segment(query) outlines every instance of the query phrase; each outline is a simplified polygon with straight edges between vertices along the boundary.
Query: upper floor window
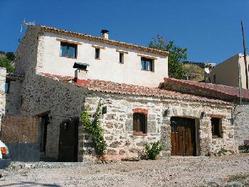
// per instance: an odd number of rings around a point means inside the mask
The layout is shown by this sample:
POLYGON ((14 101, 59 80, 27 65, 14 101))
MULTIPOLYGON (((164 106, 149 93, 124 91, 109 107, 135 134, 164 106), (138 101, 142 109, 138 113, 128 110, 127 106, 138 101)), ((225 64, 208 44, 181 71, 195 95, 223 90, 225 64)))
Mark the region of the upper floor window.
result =
POLYGON ((143 113, 140 113, 136 112, 134 113, 133 114, 133 130, 134 134, 146 134, 147 132, 147 114, 143 113))
POLYGON ((141 69, 147 71, 152 71, 153 73, 154 69, 154 60, 149 58, 143 57, 141 57, 141 69))
POLYGON ((214 118, 211 118, 212 134, 212 137, 215 138, 221 138, 222 136, 222 120, 221 118, 217 118, 213 117, 214 118))
POLYGON ((100 48, 95 48, 95 59, 100 59, 100 48))
POLYGON ((123 52, 119 52, 119 63, 122 63, 123 65, 124 61, 124 53, 123 52))
POLYGON ((60 56, 63 57, 73 58, 77 58, 77 45, 75 44, 73 44, 65 42, 61 42, 60 51, 60 56))

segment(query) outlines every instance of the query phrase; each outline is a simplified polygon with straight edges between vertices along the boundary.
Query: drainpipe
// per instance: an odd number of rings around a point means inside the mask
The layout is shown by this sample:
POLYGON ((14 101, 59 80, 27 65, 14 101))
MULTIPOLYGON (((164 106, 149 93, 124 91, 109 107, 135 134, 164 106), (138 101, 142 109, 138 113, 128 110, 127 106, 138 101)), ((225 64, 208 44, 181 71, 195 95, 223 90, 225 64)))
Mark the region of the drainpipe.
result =
POLYGON ((243 23, 241 20, 241 24, 242 34, 243 44, 244 58, 245 68, 246 82, 246 89, 248 89, 248 73, 247 60, 246 55, 247 57, 246 52, 246 46, 245 37, 243 23))

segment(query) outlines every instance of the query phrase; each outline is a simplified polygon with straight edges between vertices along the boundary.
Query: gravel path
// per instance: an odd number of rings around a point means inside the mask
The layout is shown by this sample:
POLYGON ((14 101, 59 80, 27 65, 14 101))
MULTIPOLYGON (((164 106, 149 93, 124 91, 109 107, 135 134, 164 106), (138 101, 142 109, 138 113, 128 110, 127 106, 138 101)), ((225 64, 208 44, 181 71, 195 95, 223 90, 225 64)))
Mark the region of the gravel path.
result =
POLYGON ((104 164, 76 163, 46 163, 42 162, 36 163, 15 163, 9 168, 5 170, 0 170, 2 176, 0 179, 0 186, 83 186, 127 186, 131 187, 136 186, 141 186, 145 187, 150 186, 217 186, 228 186, 232 187, 243 186, 249 186, 249 154, 245 154, 239 155, 217 157, 172 157, 165 160, 129 162, 119 162, 104 164))

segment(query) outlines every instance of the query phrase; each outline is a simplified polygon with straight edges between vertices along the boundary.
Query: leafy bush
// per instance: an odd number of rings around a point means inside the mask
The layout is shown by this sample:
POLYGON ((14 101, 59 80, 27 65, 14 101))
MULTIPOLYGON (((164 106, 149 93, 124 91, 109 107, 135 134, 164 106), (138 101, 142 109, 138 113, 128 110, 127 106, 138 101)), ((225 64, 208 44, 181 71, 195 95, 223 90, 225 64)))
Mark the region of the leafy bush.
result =
POLYGON ((91 122, 90 116, 87 110, 85 109, 81 114, 81 121, 83 125, 86 130, 91 136, 93 141, 93 145, 95 149, 96 155, 101 156, 103 155, 106 148, 106 143, 104 139, 102 126, 101 128, 100 123, 100 119, 99 121, 100 115, 100 109, 101 107, 99 102, 97 109, 95 113, 92 121, 91 122))
POLYGON ((148 159, 155 160, 157 156, 157 154, 158 156, 161 150, 162 150, 162 146, 160 142, 161 141, 158 141, 150 144, 146 144, 145 147, 145 152, 148 159))
POLYGON ((9 59, 5 57, 0 57, 0 67, 5 67, 8 73, 9 72, 14 72, 15 69, 13 65, 9 59))

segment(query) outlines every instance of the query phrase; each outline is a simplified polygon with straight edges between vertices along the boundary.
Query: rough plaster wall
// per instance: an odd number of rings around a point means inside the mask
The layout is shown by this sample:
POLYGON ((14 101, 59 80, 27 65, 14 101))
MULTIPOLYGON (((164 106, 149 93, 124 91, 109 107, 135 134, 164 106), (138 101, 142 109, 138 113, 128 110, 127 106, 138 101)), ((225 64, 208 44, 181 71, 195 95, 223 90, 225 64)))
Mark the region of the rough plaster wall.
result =
POLYGON ((27 31, 18 48, 16 54, 16 73, 21 73, 25 75, 23 82, 16 81, 11 83, 11 90, 8 98, 9 104, 8 106, 9 114, 16 114, 28 116, 35 116, 49 111, 50 120, 50 124, 48 125, 46 155, 47 157, 56 159, 58 156, 60 123, 64 120, 75 116, 79 116, 84 101, 84 90, 71 84, 59 82, 36 74, 36 69, 40 67, 37 64, 37 57, 39 60, 43 50, 38 50, 38 44, 41 40, 39 29, 32 28, 27 31))
POLYGON ((164 77, 168 77, 168 57, 164 57, 129 49, 127 49, 109 45, 76 38, 49 33, 45 33, 45 34, 39 37, 37 71, 65 76, 74 76, 75 69, 73 67, 74 63, 77 62, 88 63, 89 65, 87 75, 87 79, 96 79, 109 81, 147 86, 157 87, 161 81, 162 82, 164 77), (77 59, 66 58, 64 57, 60 57, 60 41, 56 39, 62 39, 79 43, 78 48, 78 54, 77 59), (155 61, 155 72, 145 71, 141 71, 141 57, 137 54, 155 57, 157 58, 155 61), (126 51, 129 53, 124 55, 124 64, 119 64, 119 54, 116 50, 121 50, 126 51), (95 59, 95 48, 91 45, 96 45, 101 46, 106 48, 104 49, 100 49, 100 59, 95 59))
POLYGON ((6 115, 15 115, 20 113, 21 100, 22 82, 22 81, 17 80, 15 81, 11 81, 9 87, 9 93, 6 94, 6 115))
POLYGON ((11 81, 10 84, 10 89, 6 99, 6 111, 8 115, 13 115, 20 114, 20 109, 22 101, 23 90, 24 90, 27 83, 27 80, 32 79, 32 78, 35 74, 37 59, 37 49, 39 34, 39 29, 32 27, 34 28, 28 28, 17 49, 15 55, 16 53, 15 64, 15 73, 20 74, 25 76, 24 81, 11 81))
POLYGON ((238 55, 236 55, 232 57, 217 65, 211 70, 209 77, 212 83, 214 83, 214 74, 216 77, 216 84, 223 84, 231 86, 238 87, 239 86, 239 82, 238 73, 239 73, 238 66, 238 55), (224 73, 225 72, 227 73, 224 73))
POLYGON ((244 144, 244 140, 249 140, 249 105, 238 105, 235 109, 234 114, 234 118, 235 136, 235 141, 237 146, 242 145, 244 144))
POLYGON ((23 74, 30 71, 31 72, 35 72, 36 65, 37 59, 37 50, 39 35, 39 29, 34 27, 30 28, 28 28, 18 47, 16 51, 15 66, 15 72, 19 74, 23 74))
POLYGON ((48 126, 47 139, 46 156, 50 158, 56 159, 58 157, 59 141, 60 124, 65 120, 71 117, 79 117, 81 112, 84 101, 85 95, 85 90, 83 89, 68 83, 64 83, 44 77, 37 75, 31 79, 27 80, 23 92, 23 100, 21 108, 21 115, 35 116, 49 111, 50 121, 48 126))
MULTIPOLYGON (((107 143, 107 159, 118 159, 136 157, 143 151, 145 143, 154 142, 161 139, 164 145, 164 149, 163 153, 166 155, 170 155, 171 151, 170 135, 171 131, 170 124, 170 118, 173 116, 188 117, 198 119, 200 119, 200 129, 199 128, 200 144, 200 155, 206 155, 216 153, 222 148, 236 152, 236 148, 234 145, 234 134, 233 127, 230 122, 231 114, 231 108, 227 108, 214 105, 206 105, 202 103, 181 101, 160 99, 146 97, 124 96, 96 94, 87 97, 85 101, 85 106, 89 108, 92 115, 95 111, 99 100, 101 99, 103 106, 107 106, 107 113, 102 116, 101 122, 103 126, 105 134, 105 139, 107 143), (148 132, 146 136, 139 136, 133 135, 133 108, 141 108, 148 109, 148 132), (224 116, 222 121, 223 129, 223 138, 212 138, 211 129, 211 115, 216 115, 218 114, 224 116), (169 115, 163 118, 163 111, 169 109, 169 115), (201 114, 203 111, 207 114, 201 120, 200 118, 201 114)), ((88 153, 89 149, 83 145, 83 149, 88 153)), ((83 140, 83 142, 87 142, 87 140, 83 140)))

